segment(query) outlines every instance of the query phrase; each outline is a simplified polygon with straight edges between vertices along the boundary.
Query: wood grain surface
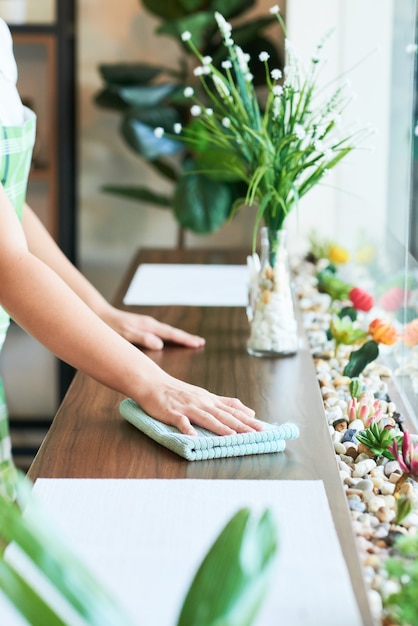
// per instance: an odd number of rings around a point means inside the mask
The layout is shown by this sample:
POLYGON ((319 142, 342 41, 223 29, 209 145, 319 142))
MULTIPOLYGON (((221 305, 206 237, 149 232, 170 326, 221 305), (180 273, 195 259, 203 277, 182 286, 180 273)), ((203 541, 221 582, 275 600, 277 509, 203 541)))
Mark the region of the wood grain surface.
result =
MULTIPOLYGON (((370 614, 346 499, 343 492, 313 364, 306 338, 300 322, 300 343, 297 355, 281 359, 256 358, 248 355, 245 346, 249 330, 245 310, 240 308, 167 306, 163 307, 123 307, 153 315, 158 319, 206 337, 206 347, 197 350, 168 346, 161 352, 146 352, 150 357, 171 374, 222 395, 236 396, 255 409, 257 416, 268 422, 294 422, 300 427, 300 438, 289 442, 284 453, 269 454, 195 462, 188 462, 149 439, 120 417, 118 406, 123 397, 81 373, 77 374, 29 471, 32 481, 38 477, 71 478, 166 478, 323 480, 331 510, 365 626, 372 626, 373 622, 370 614)), ((145 262, 175 263, 245 263, 245 253, 236 252, 192 250, 143 250, 134 260, 115 298, 115 304, 122 307, 123 296, 138 264, 145 262)))

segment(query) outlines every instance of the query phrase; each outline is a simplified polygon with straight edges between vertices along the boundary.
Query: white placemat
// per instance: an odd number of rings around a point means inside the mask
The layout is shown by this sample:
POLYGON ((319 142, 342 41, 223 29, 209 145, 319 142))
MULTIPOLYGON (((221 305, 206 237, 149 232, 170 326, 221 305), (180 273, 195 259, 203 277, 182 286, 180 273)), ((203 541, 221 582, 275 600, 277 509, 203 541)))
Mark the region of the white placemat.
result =
MULTIPOLYGON (((228 480, 113 480, 41 479, 36 482, 34 491, 70 543, 125 608, 139 626, 174 626, 183 600, 197 567, 222 528, 240 507, 249 506, 258 512, 269 506, 274 513, 279 529, 279 550, 273 582, 256 624, 260 626, 279 624, 292 626, 361 626, 361 620, 345 563, 334 526, 322 481, 228 480)), ((8 626, 20 624, 9 619, 8 626)))
POLYGON ((248 300, 248 270, 246 265, 213 265, 191 264, 142 264, 137 269, 129 286, 124 298, 124 305, 179 305, 202 306, 223 306, 246 307, 248 300))

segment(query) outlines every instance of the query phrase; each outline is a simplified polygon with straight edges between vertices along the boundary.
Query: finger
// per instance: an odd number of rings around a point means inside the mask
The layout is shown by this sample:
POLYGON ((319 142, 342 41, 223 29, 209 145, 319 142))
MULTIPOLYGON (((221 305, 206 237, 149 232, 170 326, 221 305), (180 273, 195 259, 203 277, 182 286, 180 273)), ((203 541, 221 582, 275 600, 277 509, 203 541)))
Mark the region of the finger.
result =
POLYGON ((161 324, 155 332, 164 340, 183 345, 187 347, 191 347, 195 348, 202 347, 205 343, 205 339, 202 337, 188 333, 185 331, 169 326, 170 325, 161 324))
POLYGON ((144 348, 152 350, 162 350, 164 346, 162 339, 152 333, 147 332, 147 333, 143 332, 136 335, 135 339, 132 339, 132 342, 144 348))

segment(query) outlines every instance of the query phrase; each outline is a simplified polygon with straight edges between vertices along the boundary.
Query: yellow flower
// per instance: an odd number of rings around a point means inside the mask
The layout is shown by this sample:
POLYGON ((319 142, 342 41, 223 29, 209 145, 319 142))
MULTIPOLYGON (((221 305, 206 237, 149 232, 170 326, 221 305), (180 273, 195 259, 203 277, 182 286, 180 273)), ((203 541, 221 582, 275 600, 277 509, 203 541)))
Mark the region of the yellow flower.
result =
POLYGON ((350 257, 349 252, 344 248, 336 244, 332 244, 329 248, 328 253, 328 257, 330 261, 334 263, 339 264, 347 263, 350 257))

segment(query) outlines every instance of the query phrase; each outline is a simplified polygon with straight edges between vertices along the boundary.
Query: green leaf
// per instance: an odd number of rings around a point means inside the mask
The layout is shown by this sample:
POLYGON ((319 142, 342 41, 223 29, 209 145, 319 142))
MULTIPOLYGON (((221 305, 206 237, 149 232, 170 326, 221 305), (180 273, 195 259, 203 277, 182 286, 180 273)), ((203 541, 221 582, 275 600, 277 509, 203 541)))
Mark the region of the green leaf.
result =
POLYGON ((227 220, 230 212, 232 203, 231 188, 227 183, 210 178, 202 174, 196 173, 196 166, 194 161, 189 158, 184 161, 183 175, 180 179, 175 192, 173 207, 175 215, 181 226, 197 233, 204 234, 210 233, 221 227, 227 220))
POLYGON ((349 306, 345 306, 341 308, 342 309, 338 312, 338 316, 342 319, 344 317, 349 317, 352 321, 356 321, 358 314, 357 310, 353 307, 349 306))
POLYGON ((173 201, 171 197, 158 194, 146 188, 142 187, 107 185, 101 188, 103 192, 124 197, 124 198, 143 203, 151 204, 162 207, 171 208, 173 201))
MULTIPOLYGON (((150 125, 142 120, 147 119, 137 111, 131 111, 123 118, 121 126, 121 132, 128 145, 138 154, 149 160, 155 160, 164 155, 172 155, 184 149, 181 143, 170 138, 164 136, 160 138, 155 136, 154 132, 154 128, 161 125, 164 128, 163 124, 150 125)), ((161 108, 152 112, 155 117, 162 113, 161 108)), ((163 123, 167 123, 166 117, 163 123)))
POLYGON ((129 107, 124 100, 120 97, 118 89, 111 87, 106 87, 94 95, 94 101, 95 105, 101 108, 123 112, 129 107))
MULTIPOLYGON (((61 537, 56 534, 35 502, 30 503, 24 517, 16 503, 0 495, 0 538, 7 543, 14 542, 42 573, 80 616, 84 618, 89 626, 118 626, 131 623, 104 589, 66 546, 61 537)), ((2 567, 2 575, 9 588, 9 596, 13 593, 18 594, 17 590, 13 590, 13 585, 19 585, 21 592, 25 587, 13 575, 11 568, 2 567)), ((19 611, 20 606, 37 602, 36 597, 30 594, 20 598, 16 607, 19 611)), ((43 626, 59 626, 60 621, 47 622, 48 612, 44 621, 34 622, 43 626)), ((1 556, 0 563, 5 562, 5 557, 1 556)), ((8 556, 9 565, 13 568, 12 564, 8 556)))
POLYGON ((228 19, 236 16, 246 11, 252 7, 256 4, 255 0, 213 0, 210 5, 211 10, 221 13, 224 17, 228 19))
POLYGON ((141 0, 142 4, 149 12, 158 16, 166 20, 176 19, 183 16, 185 12, 180 1, 178 0, 141 0))
POLYGON ((118 93, 121 99, 128 105, 134 107, 146 108, 155 107, 161 104, 163 100, 173 92, 177 87, 176 85, 169 83, 145 86, 119 87, 118 89, 118 93))
POLYGON ((260 519, 256 519, 249 509, 240 509, 227 524, 211 548, 197 572, 184 602, 177 626, 234 626, 250 626, 253 622, 266 593, 274 559, 277 551, 277 529, 270 511, 265 511, 260 519))
POLYGON ((375 341, 371 340, 363 344, 361 348, 352 352, 351 352, 349 361, 345 367, 343 374, 351 378, 359 376, 366 366, 377 358, 379 354, 378 344, 375 341))
POLYGON ((142 63, 117 63, 115 64, 99 64, 99 70, 100 74, 104 81, 110 85, 119 86, 130 86, 147 84, 162 73, 172 72, 169 68, 142 63))
POLYGON ((244 179, 244 173, 242 170, 242 162, 237 155, 235 151, 221 148, 215 148, 211 148, 203 151, 195 158, 197 171, 201 172, 210 177, 222 181, 237 181, 244 179))
POLYGON ((32 626, 66 626, 65 622, 59 617, 56 613, 22 577, 17 571, 7 563, 0 559, 0 588, 9 601, 28 622, 32 626))
MULTIPOLYGON (((215 25, 215 21, 213 13, 207 12, 200 12, 200 13, 182 18, 174 21, 166 22, 159 27, 156 32, 174 37, 181 42, 181 36, 183 32, 188 31, 190 32, 192 41, 198 50, 202 50, 205 46, 207 38, 209 33, 213 32, 215 25)), ((188 53, 192 53, 191 52, 188 46, 184 46, 184 50, 188 53)))

